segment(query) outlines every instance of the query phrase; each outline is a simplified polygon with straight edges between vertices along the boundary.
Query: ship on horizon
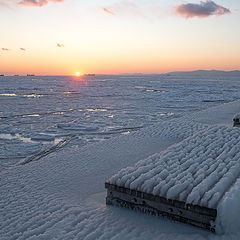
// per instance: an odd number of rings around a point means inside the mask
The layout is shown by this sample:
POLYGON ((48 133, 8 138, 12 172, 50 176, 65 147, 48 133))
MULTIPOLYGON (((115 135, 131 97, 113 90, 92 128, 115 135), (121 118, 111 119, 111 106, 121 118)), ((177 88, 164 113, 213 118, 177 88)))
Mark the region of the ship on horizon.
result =
POLYGON ((91 73, 87 73, 89 74, 84 74, 84 76, 95 76, 95 74, 91 73))

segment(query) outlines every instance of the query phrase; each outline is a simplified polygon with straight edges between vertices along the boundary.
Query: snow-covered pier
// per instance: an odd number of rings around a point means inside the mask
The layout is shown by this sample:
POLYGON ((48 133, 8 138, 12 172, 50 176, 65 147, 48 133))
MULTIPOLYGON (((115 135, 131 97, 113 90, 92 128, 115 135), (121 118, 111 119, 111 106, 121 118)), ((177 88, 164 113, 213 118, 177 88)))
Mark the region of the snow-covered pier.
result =
POLYGON ((106 182, 106 188, 108 189, 107 204, 118 205, 141 210, 156 215, 161 215, 179 221, 210 230, 214 232, 216 228, 216 218, 222 214, 218 213, 232 202, 234 203, 238 201, 238 190, 232 190, 236 193, 230 200, 227 193, 235 184, 238 189, 238 184, 236 183, 240 176, 240 129, 226 126, 216 125, 200 131, 189 137, 177 144, 171 146, 166 150, 155 154, 135 164, 135 166, 124 168, 106 182))

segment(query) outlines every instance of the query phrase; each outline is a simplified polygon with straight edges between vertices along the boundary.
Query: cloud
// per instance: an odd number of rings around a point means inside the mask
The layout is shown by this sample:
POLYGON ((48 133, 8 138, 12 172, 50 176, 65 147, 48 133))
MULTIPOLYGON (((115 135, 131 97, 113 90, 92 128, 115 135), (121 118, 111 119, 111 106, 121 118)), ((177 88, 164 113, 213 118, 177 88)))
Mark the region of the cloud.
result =
MULTIPOLYGON (((100 9, 108 14, 113 15, 122 16, 141 17, 145 17, 145 15, 142 10, 138 5, 131 1, 125 0, 124 0, 112 4, 106 7, 100 7, 100 9)), ((144 11, 146 12, 146 8, 144 11)))
POLYGON ((176 7, 176 13, 181 16, 187 18, 197 17, 201 18, 208 17, 212 15, 216 15, 218 16, 231 13, 232 12, 228 9, 217 4, 210 0, 208 0, 205 2, 202 1, 198 4, 192 3, 182 4, 176 7))
POLYGON ((25 51, 26 51, 26 49, 21 47, 20 50, 25 51))
POLYGON ((19 2, 20 5, 29 6, 37 7, 41 7, 46 5, 50 2, 63 2, 66 0, 23 0, 19 2))
POLYGON ((15 5, 19 3, 20 0, 0 0, 0 8, 4 8, 13 9, 15 5))
POLYGON ((64 48, 65 47, 64 44, 57 43, 57 47, 64 48))
POLYGON ((106 13, 111 15, 115 15, 115 13, 111 10, 108 9, 104 7, 99 7, 100 9, 106 13))
POLYGON ((10 49, 6 48, 1 48, 3 52, 4 51, 10 51, 10 49))
POLYGON ((9 7, 7 3, 3 2, 0 2, 0 7, 9 7))

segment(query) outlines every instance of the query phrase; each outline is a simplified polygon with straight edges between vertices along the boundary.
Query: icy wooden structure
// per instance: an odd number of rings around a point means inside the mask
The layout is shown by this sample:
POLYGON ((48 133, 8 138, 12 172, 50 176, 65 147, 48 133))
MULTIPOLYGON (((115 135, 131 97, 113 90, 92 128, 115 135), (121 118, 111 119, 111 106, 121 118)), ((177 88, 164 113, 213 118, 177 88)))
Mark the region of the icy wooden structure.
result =
MULTIPOLYGON (((216 219, 218 215, 218 209, 224 210, 225 206, 230 206, 234 201, 234 196, 235 192, 239 191, 236 183, 240 178, 240 128, 232 128, 225 126, 215 126, 204 130, 203 130, 177 144, 170 147, 165 151, 151 156, 139 162, 134 166, 123 169, 109 179, 105 184, 107 191, 106 203, 109 205, 114 205, 142 211, 151 214, 165 217, 215 232, 216 228, 216 219)), ((235 201, 239 201, 238 196, 235 201)))
POLYGON ((152 215, 167 217, 175 221, 179 221, 185 223, 202 228, 215 232, 215 228, 210 224, 215 221, 217 214, 217 210, 196 205, 191 204, 187 204, 184 202, 175 200, 167 199, 163 197, 157 196, 139 191, 133 190, 115 185, 105 183, 105 185, 107 192, 106 204, 124 207, 134 210, 138 210, 152 215))
POLYGON ((235 127, 237 127, 235 126, 240 127, 240 113, 238 114, 236 114, 233 119, 233 126, 235 127))

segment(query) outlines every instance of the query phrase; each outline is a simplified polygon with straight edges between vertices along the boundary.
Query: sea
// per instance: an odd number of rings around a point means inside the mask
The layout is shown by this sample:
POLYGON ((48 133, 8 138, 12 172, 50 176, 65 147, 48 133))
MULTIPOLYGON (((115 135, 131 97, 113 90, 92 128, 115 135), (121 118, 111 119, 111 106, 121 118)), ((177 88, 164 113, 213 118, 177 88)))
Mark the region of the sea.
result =
POLYGON ((79 77, 69 76, 0 76, 0 171, 13 167, 19 164, 25 164, 31 161, 39 160, 54 151, 68 147, 80 147, 108 139, 123 134, 130 134, 157 123, 180 117, 186 114, 202 110, 210 107, 240 99, 240 74, 235 72, 225 72, 197 71, 195 72, 178 72, 166 74, 159 74, 149 75, 139 74, 83 76, 79 77))

